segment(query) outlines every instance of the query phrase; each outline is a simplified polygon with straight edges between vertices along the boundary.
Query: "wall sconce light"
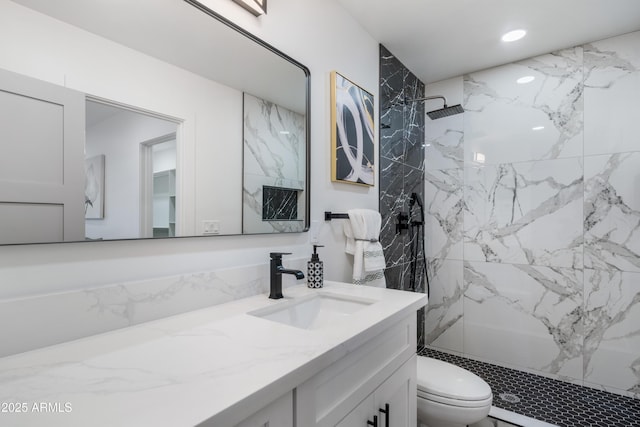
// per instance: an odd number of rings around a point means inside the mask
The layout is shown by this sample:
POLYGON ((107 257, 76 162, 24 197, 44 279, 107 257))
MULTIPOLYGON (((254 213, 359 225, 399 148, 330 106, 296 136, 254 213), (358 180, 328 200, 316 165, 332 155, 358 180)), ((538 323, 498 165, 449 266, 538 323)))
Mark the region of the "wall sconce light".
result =
POLYGON ((267 0, 232 0, 241 6, 245 9, 250 12, 256 16, 259 16, 267 13, 267 0))

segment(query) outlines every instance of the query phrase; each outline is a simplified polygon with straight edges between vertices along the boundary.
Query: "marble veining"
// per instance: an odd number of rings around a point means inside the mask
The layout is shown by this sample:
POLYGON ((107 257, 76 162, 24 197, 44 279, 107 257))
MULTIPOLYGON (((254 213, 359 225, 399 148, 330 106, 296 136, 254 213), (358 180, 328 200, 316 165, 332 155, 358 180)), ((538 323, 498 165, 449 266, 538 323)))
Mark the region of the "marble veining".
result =
POLYGON ((532 58, 492 69, 469 74, 464 76, 464 129, 465 164, 475 164, 474 153, 482 153, 487 164, 505 163, 570 157, 582 155, 583 123, 582 46, 532 58), (518 79, 526 76, 535 77, 530 83, 522 84, 517 83, 518 79))
POLYGON ((382 220, 380 240, 384 251, 387 267, 392 267, 405 263, 404 236, 396 233, 396 221, 399 213, 406 210, 406 194, 404 190, 404 165, 395 161, 381 157, 380 186, 380 209, 382 220))
POLYGON ((637 119, 640 115, 640 105, 637 94, 640 93, 640 51, 637 46, 640 42, 640 31, 621 36, 591 43, 584 46, 585 90, 585 114, 584 151, 585 155, 606 154, 638 150, 638 137, 640 126, 637 119))
POLYGON ((404 79, 405 73, 404 68, 394 55, 389 52, 384 46, 380 45, 380 99, 379 103, 380 107, 380 136, 379 134, 380 145, 379 150, 381 159, 385 158, 396 161, 403 161, 405 153, 404 140, 405 131, 404 128, 404 106, 405 92, 404 79))
POLYGON ((429 259, 430 296, 426 315, 425 342, 432 346, 462 352, 463 348, 463 297, 466 289, 463 280, 463 260, 429 259))
MULTIPOLYGON (((176 276, 111 284, 102 287, 4 300, 0 300, 0 322, 15 327, 0 329, 0 357, 142 323, 181 313, 216 305, 259 294, 267 293, 269 289, 268 276, 268 262, 263 264, 204 272, 197 272, 176 276)), ((302 270, 306 267, 306 259, 288 259, 288 266, 302 270)), ((291 277, 285 277, 282 286, 286 288, 297 282, 291 277)))
POLYGON ((495 165, 473 168, 465 168, 465 201, 466 209, 464 215, 464 248, 466 260, 528 264, 582 268, 582 224, 574 219, 582 217, 583 177, 582 160, 573 158, 534 162, 495 165))
POLYGON ((556 268, 522 265, 464 262, 465 300, 464 314, 465 322, 465 351, 481 355, 493 354, 492 345, 502 350, 496 359, 506 363, 516 364, 546 372, 577 378, 581 375, 582 365, 583 308, 582 271, 570 268, 556 268), (507 348, 499 343, 506 340, 512 344, 507 348), (509 326, 517 324, 517 330, 509 326))
MULTIPOLYGON (((243 131, 244 135, 243 164, 243 233, 259 233, 293 231, 302 231, 304 224, 301 217, 297 217, 301 221, 281 220, 264 220, 264 187, 279 187, 284 189, 297 190, 302 193, 305 187, 305 124, 303 115, 273 103, 244 93, 244 110, 243 131)), ((299 216, 304 213, 304 198, 299 194, 296 210, 299 216)))
POLYGON ((464 166, 464 113, 435 120, 427 120, 425 126, 425 170, 435 170, 455 168, 460 168, 464 166))
MULTIPOLYGON (((403 162, 409 166, 420 170, 424 170, 425 157, 424 153, 425 135, 425 106, 423 101, 414 101, 412 102, 406 101, 403 109, 404 119, 404 128, 405 152, 403 158, 403 162)), ((404 77, 404 92, 406 97, 410 100, 424 97, 424 84, 409 70, 405 68, 404 77)))
POLYGON ((426 253, 429 258, 463 259, 463 223, 465 208, 465 204, 463 196, 463 169, 446 169, 444 170, 429 170, 425 172, 425 219, 426 253))
POLYGON ((262 210, 263 220, 298 220, 298 215, 297 209, 298 203, 298 190, 279 187, 263 186, 263 208, 262 210))
MULTIPOLYGON (((383 248, 387 265, 385 272, 385 279, 389 288, 425 293, 422 244, 415 250, 416 235, 409 230, 398 233, 396 229, 399 213, 410 214, 409 198, 414 192, 424 201, 424 172, 425 158, 424 153, 425 111, 424 102, 405 102, 409 100, 424 96, 424 84, 391 53, 384 46, 380 45, 380 93, 379 97, 380 113, 379 129, 380 185, 380 211, 382 218, 382 226, 380 238, 383 248), (412 261, 412 250, 417 253, 417 261, 412 261)), ((422 345, 424 341, 424 309, 420 309, 418 315, 418 342, 422 345)))
POLYGON ((382 217, 382 225, 381 240, 388 268, 399 267, 402 272, 398 274, 386 274, 387 281, 394 280, 387 286, 399 289, 406 289, 408 285, 404 280, 410 276, 411 248, 413 240, 408 231, 396 233, 396 224, 399 213, 409 213, 409 196, 415 191, 424 201, 424 102, 405 102, 405 100, 424 96, 424 86, 394 55, 381 45, 380 50, 380 104, 381 108, 380 129, 380 210, 382 217))
POLYGON ((640 200, 637 189, 640 178, 640 122, 640 31, 477 72, 436 84, 438 88, 455 94, 462 85, 465 114, 427 123, 425 193, 428 208, 426 237, 433 291, 427 315, 426 345, 491 360, 583 385, 638 398, 640 394, 640 308, 637 283, 640 279, 640 200), (517 83, 522 76, 529 83, 517 83))
MULTIPOLYGON (((262 277, 249 278, 241 287, 224 272, 203 272, 168 278, 145 281, 132 284, 121 284, 82 291, 92 303, 86 310, 102 314, 122 317, 129 326, 156 318, 154 313, 165 309, 172 309, 174 313, 227 302, 267 291, 267 285, 262 277)), ((264 267, 259 269, 265 276, 268 269, 264 267)))
POLYGON ((585 160, 585 189, 584 212, 585 247, 585 268, 612 269, 640 272, 640 199, 637 192, 637 181, 640 177, 640 152, 588 157, 585 160))
POLYGON ((585 269, 585 326, 584 349, 584 380, 591 382, 621 389, 640 397, 640 286, 640 273, 623 272, 615 270, 599 270, 585 269))

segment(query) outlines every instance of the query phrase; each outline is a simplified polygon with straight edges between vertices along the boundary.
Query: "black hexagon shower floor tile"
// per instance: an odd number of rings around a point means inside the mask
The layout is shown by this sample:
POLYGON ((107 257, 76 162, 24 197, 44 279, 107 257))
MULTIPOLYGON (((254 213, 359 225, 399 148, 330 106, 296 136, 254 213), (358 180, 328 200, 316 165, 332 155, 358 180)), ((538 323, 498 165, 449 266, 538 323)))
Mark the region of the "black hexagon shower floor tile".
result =
POLYGON ((470 359, 424 347, 417 354, 435 358, 463 367, 481 377, 491 386, 494 396, 493 405, 502 409, 562 427, 627 427, 640 426, 640 400, 573 384, 533 374, 470 359))

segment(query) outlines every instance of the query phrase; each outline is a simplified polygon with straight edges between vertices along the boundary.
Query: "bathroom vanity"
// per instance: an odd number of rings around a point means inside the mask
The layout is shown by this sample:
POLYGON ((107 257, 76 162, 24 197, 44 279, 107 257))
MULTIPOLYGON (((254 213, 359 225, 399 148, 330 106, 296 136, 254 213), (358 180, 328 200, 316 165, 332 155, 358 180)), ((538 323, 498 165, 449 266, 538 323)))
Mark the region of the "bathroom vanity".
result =
POLYGON ((416 420, 416 310, 426 304, 426 295, 325 281, 324 289, 315 290, 302 286, 285 289, 283 300, 272 300, 260 295, 0 359, 0 425, 25 426, 128 426, 265 426, 372 426, 376 416, 377 426, 415 426, 416 420))

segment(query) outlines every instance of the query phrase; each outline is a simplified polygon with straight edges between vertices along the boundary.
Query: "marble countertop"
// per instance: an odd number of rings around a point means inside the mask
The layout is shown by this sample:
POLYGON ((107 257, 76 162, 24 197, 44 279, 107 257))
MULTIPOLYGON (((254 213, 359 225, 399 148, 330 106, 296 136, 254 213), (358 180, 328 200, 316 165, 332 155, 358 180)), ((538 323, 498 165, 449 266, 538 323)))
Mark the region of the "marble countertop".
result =
POLYGON ((323 291, 377 301, 349 316, 349 321, 310 330, 301 329, 253 316, 246 312, 284 302, 260 295, 143 324, 7 357, 0 360, 0 425, 21 426, 143 426, 192 426, 206 421, 214 425, 229 426, 235 424, 309 378, 397 321, 426 304, 426 295, 325 281, 323 290, 312 290, 303 285, 285 289, 285 299, 292 299, 323 291))

